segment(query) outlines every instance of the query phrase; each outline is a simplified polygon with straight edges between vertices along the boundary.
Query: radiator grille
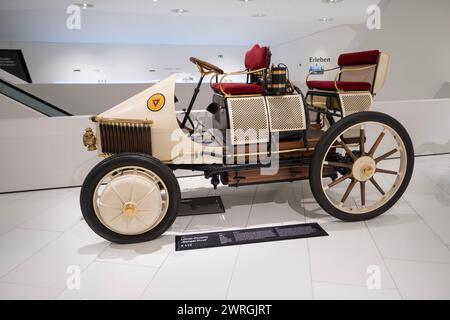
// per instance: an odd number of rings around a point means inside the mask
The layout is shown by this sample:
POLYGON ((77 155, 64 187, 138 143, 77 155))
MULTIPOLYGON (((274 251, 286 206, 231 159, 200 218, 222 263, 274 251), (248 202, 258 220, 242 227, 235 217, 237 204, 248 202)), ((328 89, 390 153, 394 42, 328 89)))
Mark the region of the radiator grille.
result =
POLYGON ((230 120, 230 125, 231 141, 233 145, 260 143, 267 143, 269 140, 269 128, 265 100, 262 96, 253 98, 231 98, 227 100, 230 120))
POLYGON ((299 95, 293 95, 289 96, 280 96, 266 97, 269 116, 270 128, 273 132, 289 131, 306 130, 306 123, 305 110, 302 97, 299 95))
POLYGON ((352 93, 350 94, 338 94, 341 101, 342 110, 343 112, 343 116, 347 116, 356 112, 369 111, 373 101, 371 93, 352 93))
POLYGON ((111 154, 127 152, 134 152, 151 154, 151 124, 138 123, 124 122, 120 122, 100 122, 99 124, 102 152, 106 154, 111 154))

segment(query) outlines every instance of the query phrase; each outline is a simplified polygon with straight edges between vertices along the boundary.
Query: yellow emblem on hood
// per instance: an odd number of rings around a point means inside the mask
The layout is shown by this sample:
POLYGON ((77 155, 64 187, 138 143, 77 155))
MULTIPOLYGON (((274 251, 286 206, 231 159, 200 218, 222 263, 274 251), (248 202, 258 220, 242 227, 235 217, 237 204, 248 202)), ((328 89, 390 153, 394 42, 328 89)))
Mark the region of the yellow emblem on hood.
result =
POLYGON ((164 107, 165 103, 165 98, 163 94, 158 93, 153 95, 152 95, 147 102, 147 106, 149 110, 156 112, 161 110, 164 107))

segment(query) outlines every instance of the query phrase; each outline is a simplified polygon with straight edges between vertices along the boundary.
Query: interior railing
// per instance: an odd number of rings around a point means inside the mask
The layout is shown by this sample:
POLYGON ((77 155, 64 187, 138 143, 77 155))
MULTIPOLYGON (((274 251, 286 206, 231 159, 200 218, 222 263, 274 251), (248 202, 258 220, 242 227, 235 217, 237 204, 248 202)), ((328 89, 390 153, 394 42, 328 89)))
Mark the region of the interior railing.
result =
POLYGON ((36 111, 49 117, 72 116, 70 113, 52 104, 21 89, 10 83, 0 79, 0 93, 36 111))

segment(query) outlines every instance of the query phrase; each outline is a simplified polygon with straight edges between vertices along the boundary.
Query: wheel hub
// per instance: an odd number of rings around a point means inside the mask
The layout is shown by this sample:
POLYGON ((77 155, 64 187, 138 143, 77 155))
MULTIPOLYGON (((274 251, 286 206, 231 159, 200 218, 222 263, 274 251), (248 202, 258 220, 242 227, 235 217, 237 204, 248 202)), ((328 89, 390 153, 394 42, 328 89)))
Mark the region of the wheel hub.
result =
POLYGON ((364 156, 356 160, 352 168, 352 172, 353 176, 356 180, 364 182, 372 178, 376 171, 376 164, 375 160, 371 157, 367 156, 364 156))
POLYGON ((138 212, 138 207, 136 203, 132 202, 128 202, 126 203, 125 203, 122 209, 122 213, 126 216, 131 218, 136 216, 138 212))
POLYGON ((163 218, 165 213, 164 208, 166 206, 165 199, 162 198, 160 188, 157 181, 153 179, 148 175, 139 173, 134 170, 129 170, 128 172, 113 176, 112 180, 106 184, 98 200, 98 215, 104 225, 115 232, 128 235, 140 234, 153 228, 163 218))

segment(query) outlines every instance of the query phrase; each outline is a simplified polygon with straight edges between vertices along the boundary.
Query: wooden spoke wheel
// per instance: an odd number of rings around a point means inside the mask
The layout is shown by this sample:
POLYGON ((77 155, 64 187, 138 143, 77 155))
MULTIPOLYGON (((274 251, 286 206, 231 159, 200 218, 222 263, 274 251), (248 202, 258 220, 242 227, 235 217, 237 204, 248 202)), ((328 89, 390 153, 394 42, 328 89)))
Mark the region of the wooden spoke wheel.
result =
POLYGON ((400 123, 388 115, 376 112, 361 112, 346 117, 330 127, 323 135, 317 146, 310 169, 310 185, 314 196, 321 207, 331 215, 345 221, 361 221, 373 218, 385 212, 397 202, 407 188, 412 175, 414 164, 414 150, 408 133, 400 123), (334 176, 329 172, 335 172, 334 176))
POLYGON ((110 241, 118 243, 133 243, 151 240, 159 236, 170 227, 176 217, 180 198, 180 192, 178 182, 170 169, 158 160, 147 155, 141 154, 124 153, 113 156, 102 161, 92 170, 86 178, 81 191, 80 203, 83 215, 89 226, 100 236, 110 241))

